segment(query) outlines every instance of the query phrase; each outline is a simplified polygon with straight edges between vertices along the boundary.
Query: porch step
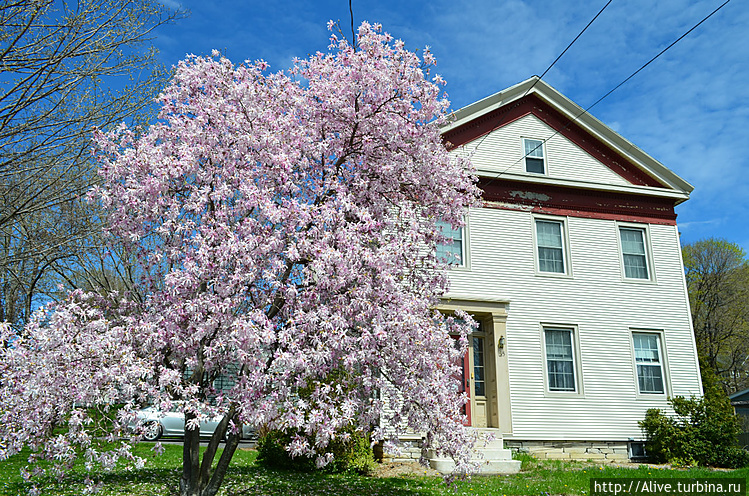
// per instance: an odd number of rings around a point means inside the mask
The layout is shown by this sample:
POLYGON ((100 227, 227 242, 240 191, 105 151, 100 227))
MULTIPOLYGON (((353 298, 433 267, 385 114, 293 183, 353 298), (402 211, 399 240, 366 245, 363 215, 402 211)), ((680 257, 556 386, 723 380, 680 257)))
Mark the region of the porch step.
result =
MULTIPOLYGON (((499 430, 491 429, 475 429, 478 435, 478 439, 472 451, 471 459, 479 464, 479 475, 512 474, 520 471, 521 462, 512 459, 511 450, 504 448, 502 435, 499 430), (488 436, 493 438, 487 441, 488 436)), ((452 459, 436 457, 434 452, 430 452, 429 461, 431 467, 441 473, 448 474, 454 470, 455 464, 452 459)))

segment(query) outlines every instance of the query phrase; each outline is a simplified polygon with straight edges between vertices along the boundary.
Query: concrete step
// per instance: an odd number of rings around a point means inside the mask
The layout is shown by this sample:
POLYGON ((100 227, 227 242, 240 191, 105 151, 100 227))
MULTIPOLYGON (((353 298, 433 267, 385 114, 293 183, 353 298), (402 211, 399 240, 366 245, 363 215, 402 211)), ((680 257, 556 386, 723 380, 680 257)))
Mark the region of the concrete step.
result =
MULTIPOLYGON (((479 463, 479 475, 485 475, 514 474, 520 471, 521 462, 518 460, 477 460, 479 463)), ((455 464, 453 460, 448 458, 431 458, 429 461, 431 468, 432 468, 443 474, 449 474, 454 470, 455 464)))
MULTIPOLYGON (((494 449, 486 450, 474 448, 471 455, 471 460, 482 462, 489 460, 503 461, 512 460, 512 452, 508 449, 494 449)), ((430 459, 434 459, 439 458, 433 450, 429 450, 427 458, 430 459)))
POLYGON ((488 460, 512 460, 512 455, 511 450, 502 448, 503 449, 492 449, 474 448, 474 455, 476 455, 471 458, 477 459, 488 460))
POLYGON ((478 440, 475 445, 476 448, 485 449, 504 449, 504 443, 502 438, 498 438, 500 439, 495 439, 491 441, 487 441, 483 439, 478 440))
MULTIPOLYGON (((520 472, 521 461, 512 460, 511 450, 504 448, 502 433, 497 429, 475 429, 478 436, 478 439, 474 447, 471 459, 480 465, 479 474, 484 475, 509 474, 520 472)), ((429 458, 430 466, 441 473, 448 474, 454 470, 455 464, 453 459, 437 457, 433 451, 429 451, 429 458)))

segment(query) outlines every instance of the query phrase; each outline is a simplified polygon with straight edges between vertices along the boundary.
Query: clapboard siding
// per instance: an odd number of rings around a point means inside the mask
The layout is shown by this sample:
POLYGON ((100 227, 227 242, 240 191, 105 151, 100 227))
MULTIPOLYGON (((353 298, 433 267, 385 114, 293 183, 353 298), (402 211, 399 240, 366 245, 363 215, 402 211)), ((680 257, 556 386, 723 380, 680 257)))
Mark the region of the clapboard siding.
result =
POLYGON ((565 216, 569 237, 571 277, 544 276, 536 274, 533 239, 534 217, 530 212, 485 208, 470 211, 470 270, 452 270, 450 295, 468 298, 505 300, 510 302, 506 331, 513 433, 509 438, 533 440, 566 440, 642 438, 638 424, 649 407, 666 408, 666 398, 662 395, 638 395, 632 354, 631 329, 662 330, 667 358, 669 395, 687 395, 700 394, 699 375, 684 284, 678 233, 675 226, 647 225, 655 282, 623 281, 616 221, 565 216), (577 328, 583 395, 548 394, 545 390, 541 323, 568 324, 577 328))
POLYGON ((485 137, 465 145, 460 152, 470 156, 475 167, 482 171, 491 171, 526 175, 523 158, 524 154, 522 138, 549 140, 544 144, 548 177, 560 179, 575 180, 583 179, 588 182, 617 185, 630 185, 628 181, 607 167, 533 115, 529 114, 492 132, 485 137))

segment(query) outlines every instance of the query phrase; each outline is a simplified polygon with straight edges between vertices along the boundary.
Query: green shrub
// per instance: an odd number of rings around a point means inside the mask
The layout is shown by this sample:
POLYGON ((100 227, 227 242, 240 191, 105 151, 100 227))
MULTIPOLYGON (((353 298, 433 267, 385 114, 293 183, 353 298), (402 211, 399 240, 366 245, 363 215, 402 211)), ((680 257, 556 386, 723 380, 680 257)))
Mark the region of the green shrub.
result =
MULTIPOLYGON (((375 466, 375 462, 369 434, 356 429, 356 423, 352 422, 345 428, 336 433, 335 437, 319 455, 331 453, 334 460, 321 469, 328 473, 354 472, 364 475, 370 474, 375 466)), ((295 436, 295 432, 261 431, 258 446, 258 462, 268 467, 302 470, 316 469, 315 459, 304 456, 292 458, 285 449, 295 436)), ((352 372, 344 367, 339 367, 318 378, 308 378, 306 386, 297 389, 298 396, 309 404, 311 409, 315 404, 315 392, 324 387, 334 386, 342 389, 344 393, 352 393, 355 388, 351 383, 352 372)), ((310 446, 315 446, 315 437, 302 434, 307 440, 310 446)))
POLYGON ((360 432, 353 429, 346 429, 350 436, 348 440, 345 441, 338 437, 329 444, 328 451, 333 453, 334 457, 333 461, 330 465, 330 470, 334 472, 353 472, 363 475, 370 475, 374 470, 375 466, 375 462, 369 434, 360 432))
POLYGON ((271 430, 260 434, 257 445, 258 455, 257 462, 262 465, 271 468, 290 469, 300 471, 304 471, 311 470, 314 466, 314 461, 307 457, 303 456, 292 458, 285 448, 291 441, 292 437, 291 435, 279 430, 271 430))
POLYGON ((669 463, 680 466, 699 465, 732 468, 739 468, 749 465, 749 453, 737 446, 737 436, 741 429, 740 421, 735 414, 727 396, 710 374, 702 372, 705 395, 701 398, 674 397, 667 400, 675 412, 674 416, 665 415, 660 409, 649 409, 646 413, 644 420, 638 423, 646 435, 645 449, 652 462, 669 463))
MULTIPOLYGON (((319 454, 333 453, 333 461, 320 470, 331 473, 353 472, 363 475, 371 474, 375 466, 375 462, 368 433, 362 433, 351 427, 343 431, 349 434, 348 440, 343 440, 340 433, 330 442, 325 451, 319 454)), ((276 430, 272 430, 261 435, 258 441, 258 463, 270 468, 278 468, 302 471, 316 470, 315 459, 304 456, 291 457, 285 448, 291 441, 294 436, 290 433, 276 430)), ((314 446, 314 439, 308 437, 310 444, 314 446)))

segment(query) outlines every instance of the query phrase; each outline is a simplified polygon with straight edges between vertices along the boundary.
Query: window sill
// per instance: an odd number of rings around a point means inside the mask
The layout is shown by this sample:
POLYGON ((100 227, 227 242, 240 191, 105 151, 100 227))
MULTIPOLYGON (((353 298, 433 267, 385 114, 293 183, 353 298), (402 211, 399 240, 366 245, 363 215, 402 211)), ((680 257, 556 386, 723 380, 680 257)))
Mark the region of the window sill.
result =
POLYGON ((645 401, 650 400, 661 401, 666 402, 669 396, 665 393, 640 393, 639 390, 636 394, 636 401, 645 401))
POLYGON ((553 278, 560 279, 572 279, 574 278, 572 274, 565 273, 543 272, 536 270, 535 273, 536 276, 553 278))
POLYGON ((447 271, 450 272, 454 271, 463 272, 468 272, 472 271, 470 265, 448 265, 447 267, 447 271))
POLYGON ((575 399, 584 399, 585 397, 584 392, 574 391, 552 391, 546 390, 544 394, 545 397, 549 398, 564 399, 562 398, 575 399))
POLYGON ((653 279, 644 279, 630 278, 622 277, 622 282, 629 284, 653 285, 657 285, 657 281, 653 279))

